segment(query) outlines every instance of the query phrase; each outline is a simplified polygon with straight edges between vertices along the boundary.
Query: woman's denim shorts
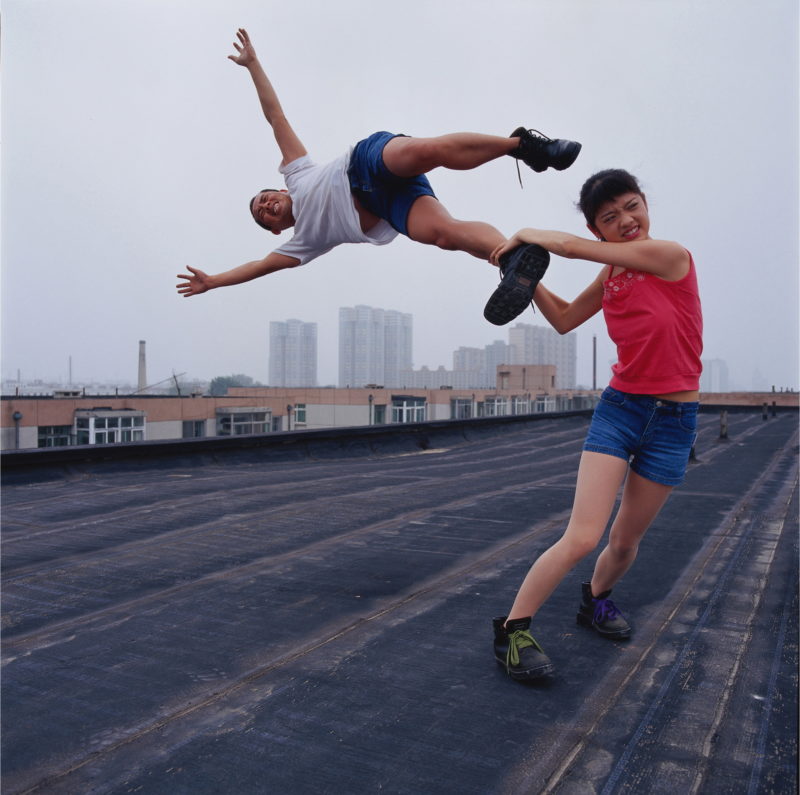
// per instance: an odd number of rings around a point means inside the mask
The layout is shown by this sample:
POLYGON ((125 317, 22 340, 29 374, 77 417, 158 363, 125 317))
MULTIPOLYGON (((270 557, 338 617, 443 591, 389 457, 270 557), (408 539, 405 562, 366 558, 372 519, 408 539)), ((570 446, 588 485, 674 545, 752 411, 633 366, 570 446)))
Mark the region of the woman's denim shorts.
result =
POLYGON ((669 401, 650 396, 627 394, 607 386, 595 409, 583 450, 615 456, 630 461, 631 469, 646 479, 669 486, 676 486, 682 482, 696 434, 698 403, 669 401))
POLYGON ((396 137, 407 137, 380 130, 357 143, 352 152, 348 169, 348 174, 351 190, 367 210, 390 223, 393 228, 408 237, 407 218, 412 205, 417 198, 426 195, 436 198, 428 178, 423 175, 412 177, 398 177, 389 171, 383 161, 383 149, 388 141, 396 137))

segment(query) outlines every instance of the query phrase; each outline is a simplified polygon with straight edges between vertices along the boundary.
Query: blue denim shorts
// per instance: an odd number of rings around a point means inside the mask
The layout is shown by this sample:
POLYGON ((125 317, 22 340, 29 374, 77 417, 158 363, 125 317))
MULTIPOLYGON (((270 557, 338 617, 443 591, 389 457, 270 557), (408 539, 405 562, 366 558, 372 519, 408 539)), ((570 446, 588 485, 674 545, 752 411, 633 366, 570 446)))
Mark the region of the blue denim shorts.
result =
POLYGON ((391 138, 402 137, 397 134, 381 131, 373 134, 357 143, 352 152, 348 172, 351 190, 367 210, 390 223, 395 230, 407 236, 407 218, 413 202, 422 195, 435 196, 429 181, 424 175, 412 177, 399 177, 391 173, 384 163, 382 155, 384 146, 391 138))
POLYGON ((682 482, 696 434, 698 402, 675 402, 644 395, 632 395, 607 387, 595 409, 583 449, 618 457, 629 461, 632 470, 646 479, 669 486, 676 486, 682 482))

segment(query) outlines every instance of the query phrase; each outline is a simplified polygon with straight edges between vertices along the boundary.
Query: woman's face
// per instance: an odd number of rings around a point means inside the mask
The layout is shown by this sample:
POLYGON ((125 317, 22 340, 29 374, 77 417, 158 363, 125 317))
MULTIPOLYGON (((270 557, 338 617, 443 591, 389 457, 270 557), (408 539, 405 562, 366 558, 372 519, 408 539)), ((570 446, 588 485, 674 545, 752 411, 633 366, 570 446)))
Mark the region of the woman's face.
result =
POLYGON ((594 235, 603 240, 610 242, 627 242, 633 240, 644 240, 649 239, 649 215, 646 200, 643 194, 631 192, 621 195, 603 204, 597 213, 595 219, 595 224, 588 226, 594 235))

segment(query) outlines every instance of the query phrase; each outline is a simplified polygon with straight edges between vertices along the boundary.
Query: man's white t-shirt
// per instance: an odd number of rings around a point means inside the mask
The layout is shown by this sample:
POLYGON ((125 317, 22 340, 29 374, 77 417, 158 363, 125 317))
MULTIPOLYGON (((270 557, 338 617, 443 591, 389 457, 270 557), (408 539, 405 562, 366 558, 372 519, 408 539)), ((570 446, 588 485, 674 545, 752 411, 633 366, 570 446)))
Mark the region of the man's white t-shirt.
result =
POLYGON ((381 246, 392 241, 399 233, 383 218, 366 235, 362 230, 351 192, 347 171, 352 150, 324 166, 316 165, 307 154, 279 167, 292 200, 292 210, 295 221, 293 238, 274 250, 278 253, 298 259, 302 265, 343 243, 369 243, 381 246))

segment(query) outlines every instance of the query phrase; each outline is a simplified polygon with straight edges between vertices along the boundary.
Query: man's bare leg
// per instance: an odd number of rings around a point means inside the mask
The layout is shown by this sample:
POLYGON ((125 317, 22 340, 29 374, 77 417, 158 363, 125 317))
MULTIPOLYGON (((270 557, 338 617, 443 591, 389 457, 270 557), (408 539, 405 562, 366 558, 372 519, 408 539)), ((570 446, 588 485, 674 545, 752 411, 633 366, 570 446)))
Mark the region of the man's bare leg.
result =
POLYGON ((455 170, 467 170, 472 169, 505 155, 518 148, 520 138, 505 137, 466 132, 449 134, 430 138, 396 137, 387 142, 383 150, 383 159, 386 166, 391 173, 399 177, 411 177, 426 173, 438 167, 442 167, 455 170))
POLYGON ((408 237, 418 242, 437 246, 443 249, 463 251, 486 261, 494 248, 505 240, 505 236, 494 227, 484 222, 472 221, 461 221, 453 218, 442 204, 432 196, 421 196, 414 201, 407 219, 408 237))

